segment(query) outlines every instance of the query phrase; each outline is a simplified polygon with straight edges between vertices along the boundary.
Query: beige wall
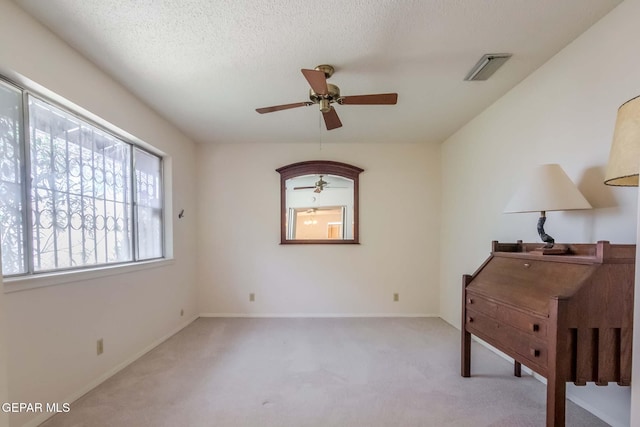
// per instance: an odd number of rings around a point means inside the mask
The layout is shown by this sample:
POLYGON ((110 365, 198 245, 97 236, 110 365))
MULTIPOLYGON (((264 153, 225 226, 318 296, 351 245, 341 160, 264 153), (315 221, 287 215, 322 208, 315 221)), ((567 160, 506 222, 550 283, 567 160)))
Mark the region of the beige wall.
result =
POLYGON ((199 250, 199 305, 201 313, 243 315, 438 315, 439 202, 439 148, 423 144, 338 144, 309 144, 225 144, 202 148, 199 153, 199 228, 201 235, 199 250), (288 164, 307 160, 335 160, 352 164, 365 170, 360 176, 360 245, 279 245, 279 175, 274 169, 288 164), (256 302, 249 303, 249 293, 256 293, 256 302), (393 295, 400 293, 400 302, 393 302, 393 295))
MULTIPOLYGON (((591 242, 609 240, 614 243, 636 243, 636 189, 607 187, 602 184, 618 105, 640 93, 640 56, 636 55, 640 31, 636 18, 640 15, 640 0, 627 0, 502 98, 447 140, 442 146, 442 247, 440 308, 443 318, 459 327, 462 273, 472 273, 489 254, 491 240, 510 241, 538 241, 536 230, 537 213, 503 215, 503 210, 524 175, 540 163, 559 163, 596 209, 582 212, 549 212, 545 230, 559 242, 591 242)), ((613 425, 628 425, 629 389, 612 386, 605 388, 570 388, 570 394, 613 425)))
MULTIPOLYGON (((19 82, 34 82, 166 153, 170 157, 169 170, 173 176, 173 186, 168 190, 174 204, 168 218, 173 218, 173 246, 175 261, 162 267, 24 291, 4 294, 4 316, 7 324, 9 400, 17 402, 64 402, 75 397, 184 325, 197 314, 195 284, 195 173, 195 144, 94 66, 11 3, 0 0, 0 73, 19 82), (96 341, 99 337, 104 339, 105 353, 96 357, 96 341), (186 215, 181 221, 176 219, 179 209, 185 209, 186 215), (180 316, 181 308, 185 310, 184 318, 180 316)), ((43 418, 24 415, 11 415, 11 426, 33 425, 43 418)))

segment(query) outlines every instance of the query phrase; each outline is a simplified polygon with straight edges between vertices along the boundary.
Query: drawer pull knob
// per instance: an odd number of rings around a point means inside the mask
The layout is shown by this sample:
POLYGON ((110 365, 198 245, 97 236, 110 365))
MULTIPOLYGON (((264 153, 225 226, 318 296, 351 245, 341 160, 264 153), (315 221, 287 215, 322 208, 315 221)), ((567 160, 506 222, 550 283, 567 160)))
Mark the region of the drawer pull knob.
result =
POLYGON ((529 268, 530 266, 530 264, 529 263, 525 263, 524 266, 525 268, 529 268))
POLYGON ((536 349, 531 349, 530 352, 533 357, 539 357, 540 355, 540 350, 536 349))
POLYGON ((468 304, 473 304, 474 300, 472 298, 468 298, 467 301, 468 304))
POLYGON ((529 325, 531 326, 531 330, 534 332, 538 332, 540 330, 539 325, 534 323, 534 324, 529 325))
POLYGON ((474 322, 474 318, 472 317, 468 317, 468 323, 472 323, 474 322))

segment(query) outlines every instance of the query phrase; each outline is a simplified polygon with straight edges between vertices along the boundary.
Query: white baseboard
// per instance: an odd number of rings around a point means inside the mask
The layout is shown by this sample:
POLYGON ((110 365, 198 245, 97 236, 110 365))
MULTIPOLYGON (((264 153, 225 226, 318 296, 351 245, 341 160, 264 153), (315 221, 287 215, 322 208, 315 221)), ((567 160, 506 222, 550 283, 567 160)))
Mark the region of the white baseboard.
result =
MULTIPOLYGON (((187 320, 162 337, 158 339, 140 351, 136 353, 111 369, 99 377, 91 381, 76 392, 59 401, 64 402, 71 403, 78 399, 132 363, 162 343, 197 319, 200 316, 196 315, 187 320)), ((56 414, 54 413, 47 413, 43 413, 27 422, 21 427, 35 427, 41 424, 49 418, 56 414)))
POLYGON ((394 318, 424 318, 439 317, 439 315, 422 313, 364 313, 360 314, 348 313, 267 313, 201 313, 199 317, 234 318, 394 318))
MULTIPOLYGON (((626 425, 618 423, 618 420, 613 419, 607 414, 589 404, 583 400, 579 398, 569 391, 568 390, 566 394, 568 399, 584 409, 588 411, 612 427, 626 427, 626 425)), ((533 375, 538 379, 544 379, 544 377, 541 377, 537 374, 533 375)), ((546 385, 546 378, 544 382, 546 385)))

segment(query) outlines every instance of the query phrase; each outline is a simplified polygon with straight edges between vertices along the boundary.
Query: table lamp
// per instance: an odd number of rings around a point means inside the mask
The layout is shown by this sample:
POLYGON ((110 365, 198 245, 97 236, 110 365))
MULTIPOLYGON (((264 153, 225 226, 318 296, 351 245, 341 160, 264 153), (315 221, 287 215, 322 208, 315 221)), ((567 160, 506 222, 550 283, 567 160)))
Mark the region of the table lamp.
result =
POLYGON ((640 146, 640 97, 636 97, 623 104, 618 110, 611 149, 604 184, 614 186, 638 186, 639 180, 640 146))
POLYGON ((558 211, 588 209, 593 208, 558 164, 545 164, 537 167, 518 189, 505 208, 504 213, 540 212, 540 217, 537 224, 537 231, 545 245, 539 250, 544 254, 561 254, 566 252, 566 248, 554 248, 554 239, 544 231, 547 211, 558 211))

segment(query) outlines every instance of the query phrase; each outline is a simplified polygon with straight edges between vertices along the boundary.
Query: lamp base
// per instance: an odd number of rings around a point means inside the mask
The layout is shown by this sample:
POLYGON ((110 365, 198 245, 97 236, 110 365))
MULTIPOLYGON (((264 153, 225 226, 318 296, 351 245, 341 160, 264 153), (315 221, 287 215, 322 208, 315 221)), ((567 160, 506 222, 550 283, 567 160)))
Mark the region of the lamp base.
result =
POLYGON ((544 225, 546 221, 546 215, 545 211, 541 211, 541 215, 539 218, 537 225, 537 230, 540 237, 542 241, 547 244, 543 248, 550 249, 554 247, 554 241, 553 237, 547 234, 544 229, 544 225))

